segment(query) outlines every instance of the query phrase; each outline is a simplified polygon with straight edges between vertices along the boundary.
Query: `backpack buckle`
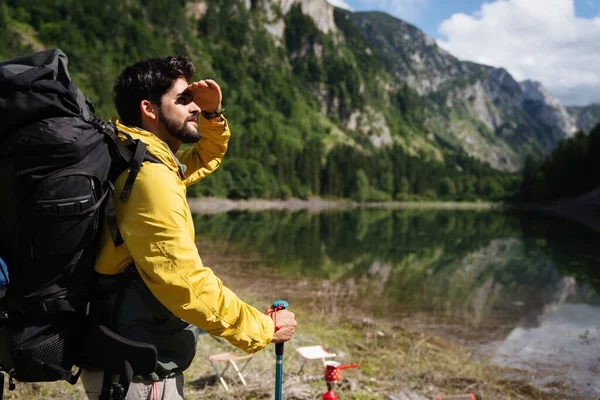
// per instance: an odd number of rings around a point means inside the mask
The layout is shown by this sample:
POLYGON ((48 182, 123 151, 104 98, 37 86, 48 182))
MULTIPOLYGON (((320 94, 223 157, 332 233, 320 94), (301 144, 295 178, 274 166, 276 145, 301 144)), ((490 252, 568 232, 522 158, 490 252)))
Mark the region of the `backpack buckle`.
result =
POLYGON ((117 382, 113 382, 111 390, 113 399, 117 400, 121 400, 125 399, 125 395, 126 395, 124 387, 121 383, 117 382))
POLYGON ((71 304, 67 298, 55 298, 53 299, 49 299, 42 301, 39 303, 26 308, 38 313, 43 314, 50 313, 50 314, 61 311, 65 311, 72 312, 76 311, 71 304))

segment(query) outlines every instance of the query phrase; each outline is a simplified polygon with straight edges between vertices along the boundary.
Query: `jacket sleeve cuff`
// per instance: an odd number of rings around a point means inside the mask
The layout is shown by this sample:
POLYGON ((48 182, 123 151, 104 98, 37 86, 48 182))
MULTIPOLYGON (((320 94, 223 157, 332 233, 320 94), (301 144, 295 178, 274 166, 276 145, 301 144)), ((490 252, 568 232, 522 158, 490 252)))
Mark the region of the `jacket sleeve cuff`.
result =
POLYGON ((255 345, 248 349, 248 353, 254 353, 263 349, 269 344, 270 344, 272 340, 274 335, 275 327, 273 320, 268 315, 264 315, 261 321, 262 327, 263 332, 264 332, 262 340, 255 343, 255 345))
POLYGON ((219 128, 223 129, 227 129, 228 127, 228 123, 227 119, 223 116, 216 118, 212 119, 208 119, 201 114, 198 119, 200 129, 202 130, 203 128, 212 129, 219 128))

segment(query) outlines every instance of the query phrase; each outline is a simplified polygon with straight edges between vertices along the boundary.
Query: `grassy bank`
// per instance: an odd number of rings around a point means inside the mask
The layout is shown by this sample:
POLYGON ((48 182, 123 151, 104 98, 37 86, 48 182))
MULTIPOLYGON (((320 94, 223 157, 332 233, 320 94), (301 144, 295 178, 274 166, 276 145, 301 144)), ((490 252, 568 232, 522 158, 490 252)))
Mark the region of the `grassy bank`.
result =
MULTIPOLYGON (((322 380, 323 368, 317 361, 310 362, 302 375, 297 374, 299 367, 295 349, 301 346, 321 344, 337 355, 336 359, 343 364, 360 363, 360 367, 342 371, 342 383, 336 390, 340 399, 375 399, 396 400, 409 393, 416 399, 435 399, 438 394, 447 395, 472 392, 484 399, 568 399, 567 395, 552 395, 540 392, 523 379, 510 379, 516 376, 526 376, 522 372, 492 366, 469 348, 438 336, 417 332, 384 317, 376 317, 353 306, 353 295, 348 289, 331 282, 301 277, 281 276, 262 266, 259 257, 241 256, 233 252, 227 244, 201 240, 198 245, 205 264, 211 266, 227 285, 247 301, 261 309, 277 298, 288 299, 300 325, 294 340, 286 345, 284 360, 284 399, 320 399, 327 388, 322 380)), ((207 359, 208 355, 228 351, 240 353, 227 343, 205 335, 199 338, 196 358, 186 374, 186 399, 270 399, 274 393, 274 345, 255 355, 244 374, 249 384, 246 388, 237 383, 233 371, 229 371, 227 381, 232 383, 232 391, 228 393, 221 388, 207 359)), ((17 391, 4 393, 7 399, 80 399, 85 397, 80 383, 73 387, 65 383, 43 384, 18 384, 17 391)), ((558 392, 563 388, 559 382, 553 385, 558 392)))

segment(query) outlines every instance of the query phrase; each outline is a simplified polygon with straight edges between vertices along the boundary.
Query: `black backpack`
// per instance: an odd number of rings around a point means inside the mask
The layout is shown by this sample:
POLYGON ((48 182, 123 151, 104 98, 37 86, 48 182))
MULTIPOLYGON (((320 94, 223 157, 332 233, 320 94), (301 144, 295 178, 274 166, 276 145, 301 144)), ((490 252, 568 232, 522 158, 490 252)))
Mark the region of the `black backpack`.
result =
MULTIPOLYGON (((122 244, 112 206, 113 182, 126 168, 131 168, 125 188, 119 198, 126 200, 142 162, 149 159, 156 163, 141 141, 131 141, 131 146, 121 145, 114 125, 105 123, 94 116, 92 104, 71 80, 67 68, 67 56, 58 48, 0 62, 0 257, 6 262, 10 280, 6 293, 0 299, 0 370, 8 373, 11 380, 29 382, 65 380, 75 384, 80 374, 72 367, 83 365, 85 354, 111 351, 105 348, 85 349, 83 339, 93 337, 97 342, 98 329, 91 334, 88 314, 98 238, 105 216, 116 245, 122 244)), ((115 349, 124 344, 100 327, 100 332, 117 343, 115 349)), ((152 369, 152 352, 144 361, 152 369)), ((121 368, 104 365, 100 365, 104 368, 121 368)), ((4 374, 0 374, 3 388, 4 374)), ((96 343, 101 347, 107 343, 96 343)))

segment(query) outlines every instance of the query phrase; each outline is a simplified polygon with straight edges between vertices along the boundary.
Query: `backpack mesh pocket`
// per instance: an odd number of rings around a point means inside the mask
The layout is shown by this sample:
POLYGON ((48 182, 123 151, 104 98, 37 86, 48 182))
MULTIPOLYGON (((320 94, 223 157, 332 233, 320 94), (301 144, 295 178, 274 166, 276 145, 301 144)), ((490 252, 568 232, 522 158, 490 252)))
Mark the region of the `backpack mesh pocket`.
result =
POLYGON ((59 330, 54 324, 42 327, 32 326, 13 336, 13 343, 11 355, 16 379, 22 382, 54 381, 62 379, 69 374, 75 362, 74 357, 74 352, 76 345, 76 339, 72 328, 64 325, 59 330))
POLYGON ((53 336, 52 336, 46 341, 32 348, 25 352, 30 358, 39 360, 48 363, 61 366, 65 363, 67 356, 65 348, 65 342, 67 341, 63 335, 58 334, 53 336))

